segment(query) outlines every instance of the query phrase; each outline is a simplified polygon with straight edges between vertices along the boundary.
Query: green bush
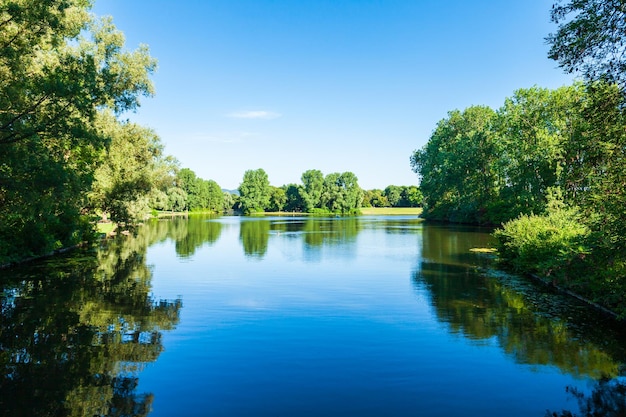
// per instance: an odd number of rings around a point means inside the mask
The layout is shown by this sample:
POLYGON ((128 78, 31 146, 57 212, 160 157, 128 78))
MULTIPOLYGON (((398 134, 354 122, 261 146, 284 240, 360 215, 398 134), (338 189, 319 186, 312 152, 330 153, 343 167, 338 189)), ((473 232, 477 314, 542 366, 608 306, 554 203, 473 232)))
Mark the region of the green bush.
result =
POLYGON ((550 276, 553 280, 562 279, 569 279, 576 270, 582 267, 586 257, 590 252, 586 245, 590 230, 582 221, 578 210, 559 207, 551 210, 548 214, 540 216, 536 215, 523 215, 504 224, 502 228, 495 232, 499 254, 502 261, 511 266, 518 272, 538 274, 546 277, 550 276))

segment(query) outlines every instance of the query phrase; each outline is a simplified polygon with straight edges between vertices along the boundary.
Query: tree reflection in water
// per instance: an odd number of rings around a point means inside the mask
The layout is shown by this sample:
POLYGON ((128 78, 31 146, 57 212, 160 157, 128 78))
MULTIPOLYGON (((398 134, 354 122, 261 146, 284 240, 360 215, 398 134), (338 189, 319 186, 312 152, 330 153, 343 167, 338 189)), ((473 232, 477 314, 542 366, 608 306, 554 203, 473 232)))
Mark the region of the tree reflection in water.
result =
POLYGON ((109 240, 95 253, 79 253, 8 271, 2 271, 0 275, 1 296, 0 351, 0 416, 146 416, 150 411, 152 394, 137 394, 138 373, 146 363, 155 361, 163 349, 160 331, 173 329, 179 320, 181 301, 155 300, 150 296, 152 271, 144 261, 147 245, 164 237, 157 227, 140 229, 138 236, 109 240))
POLYGON ((547 411, 545 417, 574 417, 578 416, 585 417, 622 417, 626 416, 626 382, 615 380, 608 378, 601 378, 595 385, 591 394, 586 395, 575 388, 568 387, 567 391, 573 395, 577 400, 580 411, 580 415, 564 409, 561 413, 547 411))
MULTIPOLYGON (((589 307, 555 294, 545 295, 545 289, 537 289, 533 284, 507 276, 487 276, 476 267, 486 262, 469 250, 478 244, 472 235, 472 229, 449 229, 430 226, 423 231, 423 256, 413 275, 414 286, 427 289, 430 294, 430 301, 438 320, 447 324, 452 332, 457 333, 477 342, 495 343, 518 362, 523 364, 556 366, 563 372, 579 377, 588 377, 596 380, 618 377, 621 372, 620 367, 626 360, 626 342, 620 324, 592 311, 589 307)), ((602 385, 602 391, 606 391, 607 385, 602 385)))
POLYGON ((626 416, 626 385, 620 379, 624 372, 623 365, 626 361, 626 342, 620 323, 592 310, 587 306, 556 294, 545 294, 545 288, 538 288, 527 280, 486 272, 476 267, 489 263, 469 250, 474 247, 486 247, 490 243, 484 241, 469 228, 449 229, 431 226, 423 230, 423 256, 413 275, 414 286, 426 289, 431 293, 430 302, 438 319, 449 326, 450 330, 478 343, 493 342, 518 362, 523 364, 557 366, 561 371, 577 377, 589 377, 596 381, 592 392, 587 394, 573 387, 566 388, 578 401, 581 414, 574 414, 569 411, 547 412, 546 416, 562 417, 585 416, 626 416))

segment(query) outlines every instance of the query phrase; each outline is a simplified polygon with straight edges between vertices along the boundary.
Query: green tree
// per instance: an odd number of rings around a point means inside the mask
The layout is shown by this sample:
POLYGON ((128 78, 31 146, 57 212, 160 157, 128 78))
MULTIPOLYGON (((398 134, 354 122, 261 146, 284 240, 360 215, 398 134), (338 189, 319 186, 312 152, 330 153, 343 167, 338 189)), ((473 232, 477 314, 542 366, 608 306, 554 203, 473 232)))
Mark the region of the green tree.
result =
POLYGON ((186 192, 182 188, 176 187, 172 187, 167 190, 169 209, 179 212, 184 211, 188 204, 187 201, 188 197, 186 192))
POLYGON ((224 208, 224 194, 220 186, 215 181, 211 180, 207 180, 208 194, 208 203, 205 208, 216 213, 222 213, 224 208))
POLYGON ((102 135, 110 138, 110 144, 101 164, 96 170, 94 176, 94 182, 89 197, 92 206, 96 208, 116 222, 130 222, 144 219, 149 212, 148 199, 151 192, 155 189, 157 160, 162 155, 163 147, 158 137, 153 131, 131 123, 121 123, 110 115, 105 115, 100 122, 102 135))
POLYGON ((487 106, 472 106, 461 112, 457 110, 449 112, 447 118, 440 121, 425 147, 412 155, 411 164, 414 170, 421 177, 421 189, 424 194, 424 216, 432 219, 462 222, 485 222, 485 210, 498 193, 499 179, 496 162, 497 154, 494 150, 496 143, 493 126, 497 114, 487 106))
POLYGON ((404 187, 402 194, 402 200, 405 201, 408 207, 421 207, 423 200, 423 196, 421 191, 419 187, 415 186, 404 187))
POLYGON ((188 168, 183 168, 177 173, 176 180, 176 185, 186 193, 187 197, 187 204, 186 209, 191 210, 201 207, 201 202, 199 198, 200 191, 198 188, 199 183, 195 172, 188 168))
POLYGON ((301 179, 303 185, 302 196, 305 202, 305 211, 310 212, 312 209, 321 207, 321 197, 324 186, 324 176, 322 172, 318 170, 307 170, 302 174, 301 179))
POLYGON ((234 209, 235 201, 234 195, 227 191, 223 191, 223 212, 229 212, 233 210, 234 209))
POLYGON ((348 213, 358 210, 361 206, 364 194, 362 189, 359 187, 357 177, 351 172, 345 172, 341 174, 335 173, 328 174, 324 179, 323 189, 320 199, 320 204, 321 208, 330 212, 348 213))
POLYGON ((621 0, 559 0, 553 6, 551 12, 551 20, 559 26, 556 33, 550 34, 546 39, 550 46, 549 57, 559 62, 559 66, 569 73, 580 72, 590 81, 603 80, 616 83, 622 88, 626 87, 626 51, 624 41, 626 34, 626 8, 621 0))
POLYGON ((284 208, 286 211, 297 212, 301 212, 306 211, 306 203, 303 197, 304 190, 301 185, 289 184, 282 187, 285 192, 286 200, 284 208))
POLYGON ((384 194, 391 207, 396 207, 400 205, 402 196, 402 187, 390 185, 384 189, 384 194))
POLYGON ((107 138, 100 135, 95 123, 98 114, 107 108, 117 114, 137 107, 140 95, 150 95, 153 91, 149 77, 156 65, 144 46, 133 53, 124 51, 124 38, 109 20, 97 21, 88 13, 92 3, 86 0, 14 1, 0 0, 0 135, 0 231, 0 262, 44 252, 82 240, 88 228, 81 216, 94 171, 99 161, 100 152, 107 144, 107 138))
POLYGON ((585 90, 579 85, 552 90, 535 87, 516 91, 513 97, 507 99, 504 105, 499 111, 498 127, 503 147, 499 156, 499 165, 502 169, 506 186, 502 187, 501 200, 506 202, 508 213, 498 220, 507 220, 520 214, 541 213, 546 209, 546 191, 551 187, 562 185, 566 155, 564 151, 567 141, 576 133, 572 130, 577 126, 579 116, 579 105, 585 90))
POLYGON ((256 170, 249 170, 244 173, 243 180, 239 187, 241 207, 245 213, 262 212, 269 206, 271 194, 270 184, 266 172, 262 169, 258 169, 256 170))
POLYGON ((281 188, 271 186, 271 193, 270 202, 268 207, 269 211, 278 212, 282 211, 287 201, 287 196, 285 190, 281 188))

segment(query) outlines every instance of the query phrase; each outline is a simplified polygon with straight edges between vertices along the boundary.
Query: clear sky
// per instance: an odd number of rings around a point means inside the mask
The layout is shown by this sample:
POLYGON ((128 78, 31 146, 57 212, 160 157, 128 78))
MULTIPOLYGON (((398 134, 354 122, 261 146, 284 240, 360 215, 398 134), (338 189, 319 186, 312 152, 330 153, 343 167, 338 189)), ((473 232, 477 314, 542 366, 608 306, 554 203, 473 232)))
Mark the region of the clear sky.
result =
POLYGON ((112 16, 117 27, 124 32, 129 50, 146 43, 159 64, 154 80, 157 96, 142 100, 142 106, 128 118, 156 130, 166 147, 165 151, 202 178, 215 180, 222 188, 237 189, 246 170, 264 168, 273 186, 300 182, 301 173, 309 169, 318 169, 325 173, 350 171, 356 174, 363 189, 419 184, 408 163, 412 152, 425 144, 436 125, 451 110, 480 104, 498 108, 516 89, 536 86, 554 88, 570 84, 573 78, 563 73, 547 56, 546 35, 557 28, 549 21, 550 0, 447 0, 96 0, 94 14, 112 16))

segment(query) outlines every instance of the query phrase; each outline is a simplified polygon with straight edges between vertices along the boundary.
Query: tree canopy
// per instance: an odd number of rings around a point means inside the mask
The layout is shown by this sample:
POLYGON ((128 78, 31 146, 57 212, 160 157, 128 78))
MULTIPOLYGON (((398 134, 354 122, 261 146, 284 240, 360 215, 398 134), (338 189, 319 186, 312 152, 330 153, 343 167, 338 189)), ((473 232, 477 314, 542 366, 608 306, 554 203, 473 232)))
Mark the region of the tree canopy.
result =
POLYGON ((555 33, 550 34, 546 39, 550 46, 549 57, 559 62, 560 66, 568 73, 580 72, 589 80, 603 80, 616 83, 622 88, 626 87, 626 4, 620 0, 561 0, 553 5, 551 12, 551 20, 560 26, 555 33))
POLYGON ((260 168, 256 170, 249 170, 244 173, 243 180, 239 187, 241 208, 245 213, 260 212, 264 211, 269 207, 271 195, 272 192, 267 174, 263 169, 260 168))
POLYGON ((157 64, 144 46, 131 52, 124 50, 124 38, 109 19, 98 20, 89 13, 91 2, 86 0, 16 1, 0 0, 0 135, 0 259, 4 261, 41 253, 83 240, 88 229, 81 216, 95 171, 101 162, 101 151, 109 146, 110 140, 97 126, 99 115, 108 110, 116 115, 139 106, 139 97, 154 93, 150 77, 157 64))

